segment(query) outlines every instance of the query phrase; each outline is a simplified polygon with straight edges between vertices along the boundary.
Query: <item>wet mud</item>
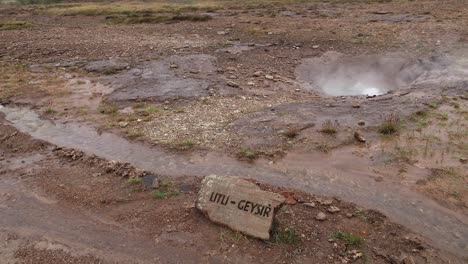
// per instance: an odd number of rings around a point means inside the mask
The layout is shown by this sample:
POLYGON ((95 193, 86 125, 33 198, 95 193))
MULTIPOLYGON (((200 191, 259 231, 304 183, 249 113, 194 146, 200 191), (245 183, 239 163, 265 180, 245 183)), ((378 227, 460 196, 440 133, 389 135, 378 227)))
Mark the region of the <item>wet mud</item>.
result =
POLYGON ((460 255, 466 255, 468 222, 466 217, 448 209, 400 184, 382 183, 374 179, 378 176, 366 165, 368 157, 355 157, 348 155, 338 157, 331 155, 310 156, 306 154, 297 156, 286 156, 284 160, 272 165, 265 160, 250 164, 239 161, 219 153, 211 152, 194 153, 189 156, 166 151, 156 147, 149 147, 141 143, 133 143, 110 133, 99 133, 93 128, 74 123, 54 123, 41 119, 31 110, 18 108, 4 107, 1 110, 11 124, 21 131, 29 134, 36 138, 48 141, 59 146, 75 148, 108 159, 129 162, 140 168, 169 176, 202 176, 211 174, 249 177, 275 185, 298 189, 306 192, 338 197, 368 208, 376 209, 384 213, 391 219, 421 234, 437 246, 460 255), (348 164, 358 164, 362 165, 349 169, 348 164))

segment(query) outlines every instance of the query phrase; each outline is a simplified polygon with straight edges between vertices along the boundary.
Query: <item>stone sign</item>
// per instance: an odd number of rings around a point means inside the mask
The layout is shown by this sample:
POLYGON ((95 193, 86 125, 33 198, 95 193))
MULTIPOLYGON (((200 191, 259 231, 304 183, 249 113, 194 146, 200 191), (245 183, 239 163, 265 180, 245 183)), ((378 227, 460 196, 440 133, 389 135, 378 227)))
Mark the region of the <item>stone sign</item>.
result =
POLYGON ((211 175, 204 178, 196 205, 198 209, 205 213, 209 219, 216 223, 222 224, 248 235, 267 240, 270 238, 270 232, 276 208, 284 202, 285 198, 281 195, 274 193, 261 190, 257 185, 241 178, 211 175))

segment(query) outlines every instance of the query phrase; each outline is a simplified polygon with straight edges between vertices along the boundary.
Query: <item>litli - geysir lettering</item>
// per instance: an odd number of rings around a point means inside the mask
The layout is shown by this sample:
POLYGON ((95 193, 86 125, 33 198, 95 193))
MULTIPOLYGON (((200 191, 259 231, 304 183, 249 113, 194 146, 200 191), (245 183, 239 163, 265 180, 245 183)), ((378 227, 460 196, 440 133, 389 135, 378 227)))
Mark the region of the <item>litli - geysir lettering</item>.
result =
POLYGON ((225 196, 227 195, 215 192, 212 192, 209 201, 212 202, 226 206, 228 203, 233 205, 237 205, 236 207, 240 210, 264 217, 269 217, 272 210, 271 205, 265 206, 260 204, 245 200, 241 200, 237 203, 238 202, 231 200, 230 202, 230 196, 225 196))

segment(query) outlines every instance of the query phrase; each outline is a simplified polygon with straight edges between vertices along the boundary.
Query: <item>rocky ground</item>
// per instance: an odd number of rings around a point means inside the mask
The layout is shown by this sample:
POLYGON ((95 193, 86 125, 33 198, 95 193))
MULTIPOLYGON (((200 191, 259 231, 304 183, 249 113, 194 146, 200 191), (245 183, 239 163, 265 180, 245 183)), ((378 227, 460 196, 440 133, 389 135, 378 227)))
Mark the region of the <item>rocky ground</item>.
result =
POLYGON ((0 111, 4 115, 0 132, 2 216, 0 230, 6 246, 1 253, 9 262, 40 263, 162 262, 309 263, 312 258, 318 263, 463 263, 468 243, 467 112, 468 85, 467 6, 463 1, 436 1, 275 1, 115 2, 111 6, 100 3, 67 3, 40 5, 0 5, 0 111), (255 240, 210 223, 193 208, 201 176, 210 174, 240 176, 257 180, 262 188, 285 193, 296 202, 280 209, 273 241, 255 240), (330 214, 330 205, 341 209, 330 214), (365 84, 365 92, 355 93, 365 84), (153 190, 154 180, 161 186, 153 190))

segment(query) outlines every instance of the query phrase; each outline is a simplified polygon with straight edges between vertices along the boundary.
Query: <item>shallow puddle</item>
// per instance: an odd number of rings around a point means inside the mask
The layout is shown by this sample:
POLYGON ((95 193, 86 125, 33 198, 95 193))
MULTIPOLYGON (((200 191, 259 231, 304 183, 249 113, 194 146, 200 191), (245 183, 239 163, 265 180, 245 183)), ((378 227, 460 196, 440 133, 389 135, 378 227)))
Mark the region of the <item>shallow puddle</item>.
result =
POLYGON ((8 121, 19 130, 39 139, 45 140, 60 146, 73 148, 108 159, 129 162, 137 167, 163 175, 174 176, 203 176, 211 174, 249 177, 275 185, 298 189, 309 193, 339 197, 364 207, 378 210, 387 215, 390 219, 407 227, 431 240, 433 244, 449 251, 462 255, 467 255, 466 248, 468 244, 468 221, 466 217, 441 206, 429 198, 414 192, 402 185, 389 182, 379 182, 375 180, 376 175, 369 167, 370 163, 367 156, 351 156, 346 153, 327 155, 290 154, 276 164, 270 164, 266 161, 251 163, 242 162, 220 153, 209 152, 186 155, 169 152, 157 147, 152 147, 136 142, 130 142, 125 139, 110 133, 98 133, 94 128, 78 123, 54 123, 39 118, 37 114, 27 108, 2 107, 0 111, 4 113, 8 121))

